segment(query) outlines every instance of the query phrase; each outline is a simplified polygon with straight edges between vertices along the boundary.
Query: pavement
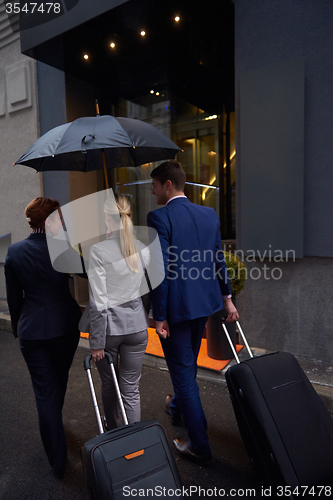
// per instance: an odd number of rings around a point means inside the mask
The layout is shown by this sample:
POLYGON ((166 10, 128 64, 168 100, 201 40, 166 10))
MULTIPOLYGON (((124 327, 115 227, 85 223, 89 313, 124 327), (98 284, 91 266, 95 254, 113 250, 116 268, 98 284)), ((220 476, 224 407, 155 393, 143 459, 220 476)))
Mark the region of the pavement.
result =
MULTIPOLYGON (((329 412, 333 415, 333 359, 331 363, 300 356, 295 356, 304 371, 324 403, 329 412)), ((220 384, 226 387, 225 373, 231 365, 235 364, 236 360, 232 360, 222 371, 200 368, 198 370, 198 379, 209 382, 220 384)), ((0 299, 0 329, 11 331, 11 326, 9 312, 6 300, 0 299)), ((159 357, 146 354, 144 364, 149 367, 167 371, 167 367, 164 359, 159 357)), ((254 356, 263 355, 272 351, 257 348, 250 346, 254 356)), ((84 348, 89 348, 89 341, 85 339, 80 339, 80 345, 84 348)), ((249 356, 244 348, 239 355, 241 361, 249 356)))
MULTIPOLYGON (((69 461, 63 481, 55 478, 48 464, 39 435, 34 396, 28 372, 18 345, 11 332, 8 310, 4 301, 0 301, 0 346, 2 355, 0 359, 1 375, 0 379, 2 451, 0 455, 0 500, 84 500, 88 499, 79 452, 82 444, 98 434, 98 430, 87 380, 82 363, 88 352, 88 341, 81 339, 71 368, 63 415, 67 441, 69 461)), ((262 499, 264 494, 257 482, 250 462, 239 434, 225 380, 225 371, 219 372, 207 369, 199 369, 198 380, 201 398, 208 422, 208 431, 214 459, 211 467, 204 468, 186 461, 174 455, 183 485, 185 497, 196 499, 217 498, 222 496, 247 497, 262 499)), ((140 388, 142 407, 142 420, 156 418, 164 428, 170 443, 175 436, 186 437, 185 429, 172 426, 163 409, 165 395, 173 391, 164 359, 146 354, 140 388)), ((302 358, 297 358, 329 410, 333 415, 333 368, 328 363, 302 358)), ((92 371, 99 400, 99 376, 93 364, 92 371)), ((254 349, 254 354, 262 354, 259 350, 254 349)), ((273 496, 267 492, 266 496, 273 496)))

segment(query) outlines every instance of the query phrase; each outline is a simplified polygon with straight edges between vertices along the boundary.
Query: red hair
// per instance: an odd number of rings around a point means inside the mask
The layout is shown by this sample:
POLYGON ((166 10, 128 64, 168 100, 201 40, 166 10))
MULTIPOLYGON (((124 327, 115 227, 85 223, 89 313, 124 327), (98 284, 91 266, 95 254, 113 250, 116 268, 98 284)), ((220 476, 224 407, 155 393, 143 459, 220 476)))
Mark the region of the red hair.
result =
POLYGON ((60 208, 59 200, 54 200, 49 198, 37 197, 29 203, 25 210, 25 214, 28 220, 29 224, 32 229, 38 228, 45 229, 45 220, 51 213, 60 208))

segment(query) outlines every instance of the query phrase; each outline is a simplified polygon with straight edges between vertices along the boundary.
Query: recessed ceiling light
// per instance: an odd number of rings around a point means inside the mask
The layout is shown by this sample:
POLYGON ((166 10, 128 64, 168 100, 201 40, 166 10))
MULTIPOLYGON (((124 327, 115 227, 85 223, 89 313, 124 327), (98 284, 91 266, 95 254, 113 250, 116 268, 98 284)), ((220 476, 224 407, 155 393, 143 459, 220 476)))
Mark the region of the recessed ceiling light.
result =
POLYGON ((174 18, 175 22, 179 22, 180 20, 180 16, 177 16, 174 18))
POLYGON ((140 33, 140 34, 143 38, 146 34, 146 33, 143 29, 140 33))
POLYGON ((88 60, 89 59, 89 55, 87 54, 86 54, 83 56, 85 60, 88 60))
POLYGON ((159 96, 161 94, 158 92, 156 92, 156 96, 159 96))
POLYGON ((114 42, 111 42, 110 45, 111 48, 115 48, 115 46, 116 46, 114 42))
POLYGON ((154 94, 154 90, 150 90, 150 94, 154 94))

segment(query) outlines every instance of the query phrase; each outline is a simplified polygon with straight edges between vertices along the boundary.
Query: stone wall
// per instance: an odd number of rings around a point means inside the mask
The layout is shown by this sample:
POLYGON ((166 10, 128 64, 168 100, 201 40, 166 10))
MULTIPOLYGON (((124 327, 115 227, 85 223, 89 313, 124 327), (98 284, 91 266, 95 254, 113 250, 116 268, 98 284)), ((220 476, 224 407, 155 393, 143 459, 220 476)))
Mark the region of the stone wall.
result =
POLYGON ((0 47, 0 237, 8 234, 12 236, 0 241, 0 297, 5 297, 5 288, 3 270, 4 257, 9 242, 15 242, 25 238, 29 235, 29 228, 24 215, 24 209, 30 201, 41 194, 40 174, 36 174, 35 170, 24 166, 13 166, 13 164, 38 137, 39 131, 38 120, 37 97, 36 68, 35 61, 21 54, 20 49, 20 43, 18 37, 6 44, 0 47))
POLYGON ((240 322, 251 346, 272 350, 288 351, 298 355, 329 362, 333 360, 333 310, 332 306, 333 286, 332 278, 333 270, 333 258, 316 258, 306 257, 288 262, 277 262, 267 259, 263 261, 245 262, 247 269, 247 279, 244 288, 237 297, 237 305, 240 316, 240 322))
MULTIPOLYGON (((250 0, 235 0, 235 58, 237 154, 237 228, 241 227, 240 215, 242 199, 242 190, 239 182, 248 162, 240 147, 241 141, 240 119, 242 111, 240 99, 240 83, 246 72, 256 71, 295 59, 304 61, 304 177, 299 181, 304 183, 303 211, 304 221, 302 225, 304 257, 279 263, 259 260, 246 263, 249 272, 257 267, 262 269, 261 275, 255 270, 237 300, 242 323, 252 346, 268 349, 290 351, 296 354, 330 362, 333 358, 332 274, 333 270, 333 199, 332 195, 333 175, 332 165, 333 145, 331 134, 333 123, 332 103, 333 99, 333 83, 332 62, 333 40, 331 33, 333 18, 333 3, 329 0, 319 0, 315 2, 299 0, 250 0), (264 264, 268 267, 279 267, 282 271, 282 278, 276 279, 264 277, 264 264)), ((282 207, 288 202, 282 189, 279 201, 282 207)), ((262 146, 259 138, 253 149, 262 146)), ((288 222, 278 230, 288 230, 288 222)), ((277 133, 275 146, 279 148, 279 138, 277 133)), ((254 231, 257 224, 255 218, 252 223, 254 231)), ((293 221, 294 213, 290 211, 290 221, 293 221)))

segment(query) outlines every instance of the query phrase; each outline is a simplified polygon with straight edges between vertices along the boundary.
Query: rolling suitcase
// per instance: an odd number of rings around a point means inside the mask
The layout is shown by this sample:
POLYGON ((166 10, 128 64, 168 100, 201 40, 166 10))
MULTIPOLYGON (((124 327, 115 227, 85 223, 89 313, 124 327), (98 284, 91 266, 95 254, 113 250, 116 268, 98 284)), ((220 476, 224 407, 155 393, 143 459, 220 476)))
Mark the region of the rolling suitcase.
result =
MULTIPOLYGON (((263 484, 270 486, 272 496, 288 496, 296 499, 298 496, 312 498, 327 496, 328 491, 332 492, 333 476, 333 420, 304 372, 293 355, 289 353, 279 352, 256 357, 253 356, 238 321, 237 326, 251 358, 240 362, 231 341, 230 344, 238 364, 231 366, 226 373, 226 379, 240 433, 254 468, 263 484)), ((229 335, 223 322, 225 334, 229 339, 229 335)))
POLYGON ((169 444, 163 428, 156 420, 152 420, 128 424, 111 355, 105 351, 106 356, 111 368, 125 426, 104 433, 92 379, 90 366, 91 354, 84 359, 84 365, 88 378, 100 434, 84 444, 81 448, 81 458, 86 479, 88 491, 91 499, 98 500, 112 499, 116 500, 134 496, 147 495, 151 498, 157 498, 169 490, 180 494, 182 486, 169 444))

